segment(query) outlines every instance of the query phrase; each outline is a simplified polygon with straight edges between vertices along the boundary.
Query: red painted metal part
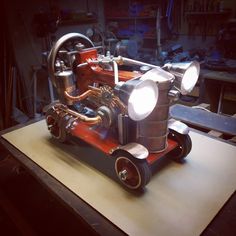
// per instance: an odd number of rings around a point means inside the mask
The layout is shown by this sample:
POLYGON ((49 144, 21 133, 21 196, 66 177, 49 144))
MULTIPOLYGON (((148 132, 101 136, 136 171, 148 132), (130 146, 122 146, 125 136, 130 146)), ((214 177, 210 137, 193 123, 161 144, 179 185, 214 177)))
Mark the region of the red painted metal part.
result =
POLYGON ((99 127, 97 129, 84 123, 85 122, 77 122, 79 123, 75 124, 70 133, 74 136, 79 138, 96 148, 102 151, 107 154, 110 154, 110 151, 113 149, 117 148, 119 145, 119 144, 116 139, 107 133, 106 137, 104 137, 104 133, 108 131, 99 127))
MULTIPOLYGON (((114 80, 114 72, 112 71, 104 70, 98 65, 91 62, 89 61, 92 60, 96 60, 97 58, 97 50, 95 49, 91 49, 91 50, 80 52, 76 55, 76 61, 78 65, 86 62, 89 64, 84 66, 76 69, 76 74, 78 75, 77 86, 79 89, 80 87, 80 93, 84 92, 88 89, 88 85, 92 85, 93 83, 97 83, 106 84, 112 87, 116 86, 115 85, 114 80)), ((131 79, 140 77, 141 73, 137 72, 125 71, 119 70, 118 73, 119 81, 127 81, 131 79)))
MULTIPOLYGON (((92 85, 94 83, 110 85, 111 87, 115 87, 114 78, 114 72, 112 71, 105 70, 97 64, 90 61, 98 58, 97 49, 91 49, 84 51, 79 52, 76 55, 76 61, 77 65, 87 62, 88 64, 82 67, 76 67, 76 73, 78 77, 77 82, 77 86, 80 90, 80 94, 88 90, 88 85, 92 85)), ((100 150, 106 154, 110 155, 112 151, 120 146, 118 139, 111 134, 111 132, 106 129, 99 127, 95 128, 83 122, 78 121, 73 127, 70 131, 71 135, 72 135, 81 139, 96 148, 100 150)), ((178 143, 172 140, 168 139, 168 146, 166 150, 162 152, 156 154, 152 153, 147 157, 147 161, 149 165, 153 164, 153 163, 178 146, 178 143)), ((127 81, 131 79, 140 77, 142 75, 138 72, 134 72, 126 71, 119 70, 118 75, 120 81, 127 81)))
MULTIPOLYGON (((81 139, 87 143, 100 150, 106 154, 110 155, 112 150, 113 150, 120 146, 120 145, 115 137, 108 133, 104 138, 104 133, 108 131, 105 129, 97 128, 97 129, 82 122, 77 122, 79 123, 74 124, 74 126, 71 130, 70 134, 81 139)), ((168 146, 166 150, 160 153, 150 153, 147 159, 148 164, 150 165, 178 146, 178 143, 172 140, 168 139, 168 146)))

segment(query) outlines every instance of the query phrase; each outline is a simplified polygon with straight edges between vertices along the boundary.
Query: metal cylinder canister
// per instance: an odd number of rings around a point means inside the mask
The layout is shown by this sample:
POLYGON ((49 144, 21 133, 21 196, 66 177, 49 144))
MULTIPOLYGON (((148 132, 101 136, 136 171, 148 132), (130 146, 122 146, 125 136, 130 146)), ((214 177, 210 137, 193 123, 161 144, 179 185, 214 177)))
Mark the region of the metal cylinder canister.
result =
POLYGON ((136 131, 137 131, 136 122, 130 119, 131 118, 127 115, 119 114, 118 117, 118 133, 119 143, 123 145, 124 145, 128 143, 133 142, 135 141, 137 136, 136 131))
POLYGON ((136 40, 132 40, 128 39, 130 40, 121 40, 121 41, 117 43, 116 47, 116 51, 118 55, 130 57, 128 58, 135 58, 137 56, 138 52, 138 45, 136 40))
POLYGON ((62 71, 57 73, 56 78, 56 84, 58 96, 60 101, 64 104, 68 105, 72 105, 73 103, 73 101, 71 101, 65 98, 64 92, 66 91, 70 94, 72 94, 76 89, 76 88, 73 77, 73 72, 70 70, 66 70, 68 71, 62 71))
POLYGON ((137 125, 138 138, 138 142, 146 147, 149 151, 154 153, 164 151, 167 147, 168 124, 169 109, 170 101, 168 95, 171 85, 171 81, 162 81, 157 84, 159 90, 159 94, 157 104, 153 111, 152 112, 148 117, 143 120, 138 122, 137 125))

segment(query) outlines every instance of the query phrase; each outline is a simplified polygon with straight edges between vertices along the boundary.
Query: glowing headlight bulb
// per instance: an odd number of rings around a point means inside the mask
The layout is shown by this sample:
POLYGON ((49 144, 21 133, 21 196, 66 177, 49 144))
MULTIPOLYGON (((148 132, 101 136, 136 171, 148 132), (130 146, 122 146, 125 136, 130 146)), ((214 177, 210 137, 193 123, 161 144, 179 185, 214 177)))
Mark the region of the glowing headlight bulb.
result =
POLYGON ((197 61, 193 61, 191 62, 173 63, 169 63, 165 64, 163 68, 175 76, 175 78, 174 82, 176 86, 180 90, 181 94, 186 95, 191 92, 194 87, 196 84, 197 83, 200 71, 200 66, 198 62, 197 61))
POLYGON ((118 89, 120 99, 127 105, 128 109, 128 114, 131 119, 137 121, 145 119, 153 110, 155 108, 158 98, 158 89, 156 83, 150 80, 143 80, 145 81, 137 80, 130 80, 120 86, 118 89))

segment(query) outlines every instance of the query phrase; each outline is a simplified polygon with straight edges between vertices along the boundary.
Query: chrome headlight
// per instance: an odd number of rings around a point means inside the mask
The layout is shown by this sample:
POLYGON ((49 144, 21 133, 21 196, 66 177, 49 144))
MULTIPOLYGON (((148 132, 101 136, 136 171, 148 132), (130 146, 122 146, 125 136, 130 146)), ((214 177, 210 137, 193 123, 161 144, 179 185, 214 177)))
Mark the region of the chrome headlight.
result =
POLYGON ((115 91, 117 92, 119 97, 127 106, 128 110, 128 114, 131 119, 137 121, 145 119, 153 110, 155 108, 158 98, 158 89, 156 83, 150 80, 143 80, 145 81, 137 80, 131 80, 124 83, 120 83, 115 87, 115 91))
POLYGON ((165 66, 162 67, 175 76, 175 80, 174 82, 177 88, 180 90, 181 94, 185 95, 191 92, 194 87, 196 84, 197 83, 200 71, 200 66, 198 62, 196 61, 191 61, 193 62, 174 63, 170 63, 163 65, 165 66))

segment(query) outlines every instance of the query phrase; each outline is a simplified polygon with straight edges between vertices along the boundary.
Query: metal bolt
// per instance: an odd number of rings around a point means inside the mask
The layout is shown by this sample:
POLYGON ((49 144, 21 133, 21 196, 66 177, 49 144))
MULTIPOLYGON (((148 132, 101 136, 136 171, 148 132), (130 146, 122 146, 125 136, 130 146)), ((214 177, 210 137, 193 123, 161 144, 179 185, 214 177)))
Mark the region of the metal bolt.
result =
POLYGON ((123 181, 125 181, 127 179, 128 173, 126 169, 123 169, 123 170, 119 172, 119 178, 123 181))

